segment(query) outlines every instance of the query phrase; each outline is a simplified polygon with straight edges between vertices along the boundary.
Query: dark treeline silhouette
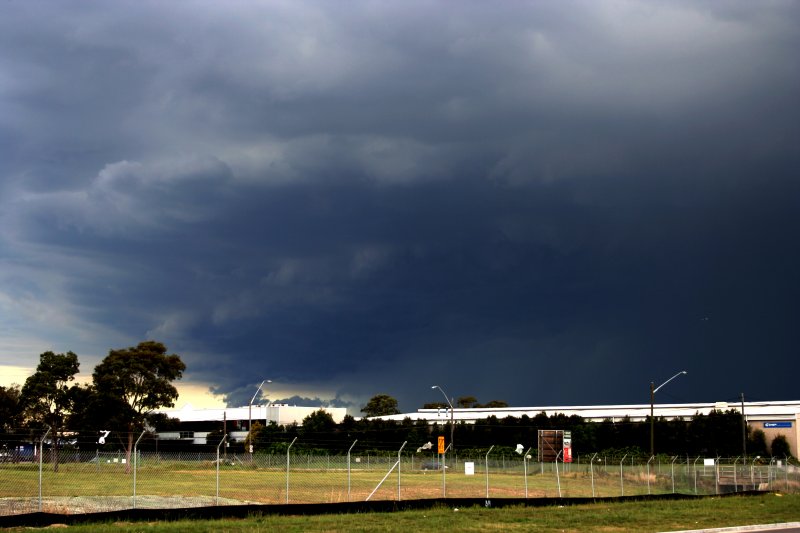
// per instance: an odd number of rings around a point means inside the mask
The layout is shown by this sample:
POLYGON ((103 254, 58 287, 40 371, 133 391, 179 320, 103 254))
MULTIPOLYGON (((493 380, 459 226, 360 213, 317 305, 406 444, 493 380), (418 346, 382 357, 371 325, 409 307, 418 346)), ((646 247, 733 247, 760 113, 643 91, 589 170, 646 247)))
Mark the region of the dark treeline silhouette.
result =
MULTIPOLYGON (((578 416, 550 415, 542 413, 534 417, 504 418, 490 417, 472 424, 456 423, 454 434, 455 447, 460 456, 484 454, 492 445, 497 450, 513 450, 517 444, 536 450, 539 430, 556 429, 572 431, 573 455, 584 455, 596 452, 645 456, 649 452, 650 422, 633 422, 626 418, 614 421, 588 422, 578 416)), ((297 437, 292 449, 295 453, 320 453, 343 454, 356 440, 358 452, 394 453, 407 441, 405 452, 419 449, 429 442, 435 447, 438 436, 450 437, 450 423, 429 425, 426 421, 391 421, 372 419, 356 420, 348 415, 339 425, 320 411, 306 418, 303 425, 278 426, 273 424, 253 428, 255 453, 285 453, 289 443, 297 437)), ((735 457, 742 454, 742 420, 738 411, 712 411, 709 415, 698 414, 690 420, 675 419, 671 420, 657 419, 655 423, 656 454, 735 457)), ((768 444, 762 431, 747 428, 747 455, 769 456, 772 446, 780 458, 787 453, 781 437, 768 444)), ((208 436, 208 446, 217 443, 222 436, 221 428, 208 436)))
MULTIPOLYGON (((291 453, 344 455, 355 442, 354 453, 396 454, 403 442, 407 443, 403 453, 412 453, 419 449, 435 454, 438 436, 450 438, 450 423, 429 424, 425 421, 364 419, 358 420, 348 415, 338 425, 325 411, 317 411, 298 424, 282 425, 253 423, 253 442, 256 454, 283 454, 296 436, 291 453)), ((572 431, 573 456, 588 456, 596 452, 609 455, 648 456, 650 429, 649 421, 633 422, 628 419, 588 422, 578 416, 548 415, 542 413, 533 417, 488 418, 472 424, 456 423, 454 433, 455 449, 459 457, 480 457, 493 445, 495 453, 511 453, 519 443, 526 449, 531 448, 535 458, 539 430, 555 429, 572 431)), ((690 420, 673 420, 657 419, 655 425, 656 453, 669 456, 737 457, 743 454, 741 415, 735 410, 696 415, 690 420)), ((177 431, 181 425, 176 419, 154 419, 156 433, 145 436, 139 447, 142 451, 214 452, 223 437, 222 423, 207 435, 206 444, 194 444, 190 441, 158 439, 157 431, 177 431)), ((62 444, 65 450, 71 449, 109 451, 124 450, 126 442, 115 431, 102 446, 98 442, 96 429, 84 430, 73 426, 62 444)), ((785 438, 778 437, 768 444, 763 431, 747 429, 747 455, 753 457, 757 455, 783 457, 789 454, 785 438)), ((16 431, 6 428, 0 435, 0 447, 36 441, 40 432, 29 428, 16 431)), ((231 442, 225 453, 243 453, 248 442, 231 442)))

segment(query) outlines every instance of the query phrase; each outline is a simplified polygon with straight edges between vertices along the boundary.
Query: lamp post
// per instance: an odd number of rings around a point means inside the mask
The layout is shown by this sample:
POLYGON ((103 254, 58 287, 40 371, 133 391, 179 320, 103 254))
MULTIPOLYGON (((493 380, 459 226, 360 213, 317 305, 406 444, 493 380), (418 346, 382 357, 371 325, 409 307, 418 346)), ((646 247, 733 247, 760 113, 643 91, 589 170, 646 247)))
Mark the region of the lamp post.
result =
POLYGON ((249 449, 249 454, 250 462, 252 462, 253 456, 253 445, 252 422, 252 404, 256 397, 260 393, 264 383, 271 383, 271 380, 262 380, 255 393, 251 399, 249 405, 249 409, 248 413, 249 417, 248 425, 249 449))
POLYGON ((453 438, 454 432, 454 409, 452 404, 450 400, 446 394, 440 386, 435 385, 430 388, 440 390, 444 397, 445 397, 446 401, 450 408, 451 414, 451 436, 450 443, 452 447, 453 451, 455 451, 454 446, 453 438))
POLYGON ((650 447, 651 457, 654 456, 654 403, 655 393, 664 386, 678 376, 687 374, 687 371, 683 370, 674 375, 657 387, 654 386, 654 382, 650 382, 650 447))

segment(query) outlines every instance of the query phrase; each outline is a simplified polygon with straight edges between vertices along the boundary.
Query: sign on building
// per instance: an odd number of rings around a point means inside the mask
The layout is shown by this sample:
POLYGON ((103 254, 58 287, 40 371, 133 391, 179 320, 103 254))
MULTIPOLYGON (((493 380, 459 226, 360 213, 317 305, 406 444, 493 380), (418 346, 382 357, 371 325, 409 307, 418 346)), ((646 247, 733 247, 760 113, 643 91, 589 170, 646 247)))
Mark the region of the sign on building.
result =
POLYGON ((792 427, 792 423, 791 421, 788 421, 784 422, 764 422, 763 425, 764 428, 790 428, 792 427))

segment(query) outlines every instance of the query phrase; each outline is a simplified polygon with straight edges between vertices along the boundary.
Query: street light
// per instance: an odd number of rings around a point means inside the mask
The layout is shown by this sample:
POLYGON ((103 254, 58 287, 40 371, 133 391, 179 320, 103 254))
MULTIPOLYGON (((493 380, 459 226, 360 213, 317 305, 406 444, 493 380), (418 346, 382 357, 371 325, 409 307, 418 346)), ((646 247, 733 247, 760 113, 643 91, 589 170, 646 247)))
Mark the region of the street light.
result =
POLYGON ((654 401, 655 393, 664 386, 678 376, 688 374, 685 370, 677 373, 673 376, 657 387, 655 387, 653 382, 650 383, 650 431, 650 447, 651 457, 654 456, 654 401))
POLYGON ((440 390, 444 397, 445 397, 446 401, 450 408, 451 412, 451 435, 450 444, 454 452, 454 444, 453 440, 454 440, 453 436, 454 426, 454 409, 452 404, 450 400, 446 394, 440 386, 435 385, 430 388, 440 390))
POLYGON ((249 445, 249 452, 250 460, 252 463, 253 453, 253 445, 252 422, 252 404, 256 397, 260 393, 261 389, 265 383, 271 383, 271 380, 262 380, 255 393, 251 399, 249 405, 249 409, 248 413, 249 415, 248 427, 249 445))

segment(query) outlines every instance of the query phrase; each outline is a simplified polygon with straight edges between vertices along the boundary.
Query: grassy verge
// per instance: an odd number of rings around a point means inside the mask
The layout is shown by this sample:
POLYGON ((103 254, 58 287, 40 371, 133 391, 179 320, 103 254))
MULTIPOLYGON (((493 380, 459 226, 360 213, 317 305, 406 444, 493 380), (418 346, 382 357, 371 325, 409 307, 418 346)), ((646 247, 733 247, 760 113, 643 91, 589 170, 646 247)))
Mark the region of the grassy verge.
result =
POLYGON ((800 495, 765 494, 760 496, 709 498, 699 500, 607 503, 560 507, 515 507, 500 509, 489 509, 477 507, 456 510, 450 507, 392 513, 375 513, 344 515, 298 516, 266 516, 235 520, 181 521, 174 522, 94 524, 71 526, 70 531, 81 532, 114 531, 119 532, 145 531, 153 533, 183 531, 201 532, 288 531, 362 532, 383 531, 500 531, 581 532, 668 531, 754 524, 800 521, 800 495))

